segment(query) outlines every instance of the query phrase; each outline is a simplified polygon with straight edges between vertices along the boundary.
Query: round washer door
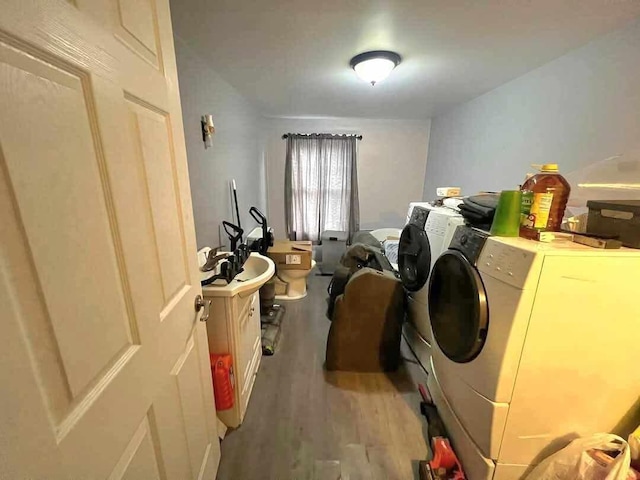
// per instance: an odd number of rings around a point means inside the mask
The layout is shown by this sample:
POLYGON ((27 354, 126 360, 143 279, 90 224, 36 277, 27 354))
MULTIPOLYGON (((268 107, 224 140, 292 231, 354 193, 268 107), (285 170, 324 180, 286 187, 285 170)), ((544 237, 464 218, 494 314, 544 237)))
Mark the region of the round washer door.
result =
POLYGON ((478 355, 484 346, 488 331, 489 311, 484 286, 477 270, 462 253, 455 250, 448 250, 440 256, 434 265, 429 284, 429 314, 434 339, 443 353, 451 360, 458 363, 470 362, 478 355))
POLYGON ((431 255, 430 244, 425 230, 413 224, 408 224, 403 229, 398 246, 398 265, 401 281, 405 289, 409 291, 418 291, 425 285, 429 277, 431 262, 431 255))

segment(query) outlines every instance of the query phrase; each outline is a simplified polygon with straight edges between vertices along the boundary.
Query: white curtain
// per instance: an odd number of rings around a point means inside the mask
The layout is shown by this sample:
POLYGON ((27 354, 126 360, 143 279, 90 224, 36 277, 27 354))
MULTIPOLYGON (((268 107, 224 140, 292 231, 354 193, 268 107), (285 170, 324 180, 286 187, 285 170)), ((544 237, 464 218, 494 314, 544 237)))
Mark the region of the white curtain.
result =
POLYGON ((285 176, 285 212, 288 238, 317 241, 322 231, 329 230, 347 231, 350 236, 359 229, 359 212, 357 178, 357 140, 355 136, 319 134, 307 135, 288 134, 285 176))

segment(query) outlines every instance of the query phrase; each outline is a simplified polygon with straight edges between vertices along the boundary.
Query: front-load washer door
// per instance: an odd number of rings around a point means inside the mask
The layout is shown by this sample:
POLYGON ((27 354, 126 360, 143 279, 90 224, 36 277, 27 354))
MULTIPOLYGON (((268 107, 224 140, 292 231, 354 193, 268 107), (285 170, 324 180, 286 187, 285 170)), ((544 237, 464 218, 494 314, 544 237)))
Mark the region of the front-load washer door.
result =
POLYGON ((431 273, 428 302, 433 338, 442 352, 452 361, 460 363, 470 362, 479 354, 483 347, 488 333, 489 317, 489 310, 484 286, 477 270, 462 253, 456 250, 448 250, 438 258, 431 273))
POLYGON ((400 277, 404 288, 410 292, 414 292, 420 290, 426 283, 429 277, 431 265, 431 251, 429 241, 426 232, 422 227, 410 223, 403 228, 398 247, 398 264, 400 277))

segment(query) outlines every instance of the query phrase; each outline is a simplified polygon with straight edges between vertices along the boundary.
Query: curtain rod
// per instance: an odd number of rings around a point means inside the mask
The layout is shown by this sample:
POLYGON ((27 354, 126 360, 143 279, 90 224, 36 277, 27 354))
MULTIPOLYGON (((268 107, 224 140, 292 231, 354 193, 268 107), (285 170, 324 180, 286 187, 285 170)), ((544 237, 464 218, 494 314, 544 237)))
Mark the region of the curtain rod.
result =
POLYGON ((362 135, 350 134, 302 134, 298 133, 294 134, 288 133, 289 134, 284 134, 282 135, 282 139, 287 139, 290 135, 307 136, 318 136, 339 137, 354 137, 358 140, 362 140, 363 136, 362 135))

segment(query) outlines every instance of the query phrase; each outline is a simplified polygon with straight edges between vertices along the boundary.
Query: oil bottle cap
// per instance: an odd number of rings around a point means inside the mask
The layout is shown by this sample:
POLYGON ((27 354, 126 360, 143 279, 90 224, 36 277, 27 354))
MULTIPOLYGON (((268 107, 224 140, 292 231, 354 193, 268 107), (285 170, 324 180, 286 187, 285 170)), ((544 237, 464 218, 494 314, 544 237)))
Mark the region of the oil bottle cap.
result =
POLYGON ((542 172, 558 172, 558 165, 556 164, 531 164, 531 166, 542 172))

